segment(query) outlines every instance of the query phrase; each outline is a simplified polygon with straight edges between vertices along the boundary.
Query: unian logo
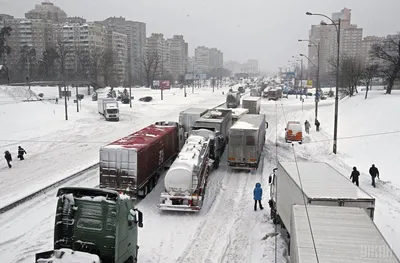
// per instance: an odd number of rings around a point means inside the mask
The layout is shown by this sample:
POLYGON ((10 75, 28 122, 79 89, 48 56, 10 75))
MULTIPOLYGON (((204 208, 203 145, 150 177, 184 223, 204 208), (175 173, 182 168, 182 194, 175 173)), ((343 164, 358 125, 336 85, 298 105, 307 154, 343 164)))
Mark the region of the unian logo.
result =
POLYGON ((384 245, 375 245, 371 244, 373 245, 361 245, 361 250, 360 250, 362 259, 363 258, 374 259, 382 258, 381 259, 385 258, 386 259, 390 259, 388 258, 394 259, 395 257, 392 251, 388 246, 384 245))

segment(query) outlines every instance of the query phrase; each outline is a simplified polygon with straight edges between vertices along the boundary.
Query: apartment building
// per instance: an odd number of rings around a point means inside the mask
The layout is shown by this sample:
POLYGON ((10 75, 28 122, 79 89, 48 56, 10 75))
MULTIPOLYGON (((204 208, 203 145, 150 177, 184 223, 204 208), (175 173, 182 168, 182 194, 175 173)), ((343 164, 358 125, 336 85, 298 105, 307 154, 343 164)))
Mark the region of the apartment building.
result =
POLYGON ((171 74, 174 79, 179 79, 180 77, 181 76, 185 74, 187 69, 188 53, 188 43, 186 43, 183 36, 181 35, 174 35, 172 39, 168 39, 169 44, 170 56, 170 66, 171 74))
POLYGON ((35 9, 28 11, 24 16, 28 19, 38 19, 49 20, 54 23, 63 23, 67 21, 67 14, 60 8, 49 2, 42 2, 41 4, 35 5, 35 9))
POLYGON ((208 48, 204 46, 200 46, 195 49, 195 57, 196 63, 199 73, 212 74, 212 72, 216 70, 217 69, 223 68, 223 53, 219 50, 215 48, 208 48))
POLYGON ((373 45, 382 43, 385 41, 385 37, 371 36, 367 36, 362 40, 361 49, 361 56, 366 64, 368 65, 375 64, 379 63, 379 59, 373 57, 370 53, 371 50, 373 45))
POLYGON ((113 58, 112 57, 113 67, 113 77, 116 85, 121 86, 128 81, 126 72, 127 70, 128 62, 127 58, 128 56, 128 52, 127 35, 117 32, 108 29, 106 37, 106 49, 112 52, 113 58))
POLYGON ((101 22, 104 25, 109 29, 113 31, 127 35, 128 55, 128 73, 128 78, 135 82, 140 81, 142 74, 144 70, 143 65, 143 61, 146 57, 146 24, 142 22, 132 21, 127 20, 122 17, 110 17, 101 22))

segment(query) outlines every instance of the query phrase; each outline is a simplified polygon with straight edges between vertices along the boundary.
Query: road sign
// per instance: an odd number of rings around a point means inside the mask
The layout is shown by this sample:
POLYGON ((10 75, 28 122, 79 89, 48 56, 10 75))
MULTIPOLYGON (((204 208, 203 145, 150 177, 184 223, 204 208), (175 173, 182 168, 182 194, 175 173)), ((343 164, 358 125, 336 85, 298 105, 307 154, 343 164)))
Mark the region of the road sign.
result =
POLYGON ((205 74, 186 74, 185 76, 185 80, 205 80, 207 79, 207 75, 205 74))

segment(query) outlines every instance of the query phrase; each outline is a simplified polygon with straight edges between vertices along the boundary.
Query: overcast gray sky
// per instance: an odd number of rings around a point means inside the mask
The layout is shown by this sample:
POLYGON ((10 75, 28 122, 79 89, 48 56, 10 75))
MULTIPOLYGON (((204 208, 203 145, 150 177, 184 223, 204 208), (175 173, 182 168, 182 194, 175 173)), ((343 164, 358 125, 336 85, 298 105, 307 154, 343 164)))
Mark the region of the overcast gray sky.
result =
MULTIPOLYGON (((169 38, 173 34, 183 34, 189 45, 189 54, 193 55, 195 46, 203 45, 220 49, 224 54, 224 60, 235 60, 242 63, 249 58, 259 59, 261 70, 276 71, 279 66, 286 66, 288 61, 293 56, 306 51, 306 43, 296 42, 300 38, 308 38, 308 34, 311 24, 318 24, 321 18, 306 16, 305 11, 323 13, 329 16, 334 12, 338 12, 345 7, 352 9, 352 23, 364 28, 363 35, 377 35, 382 36, 400 31, 400 0, 282 0, 278 1, 266 0, 149 0, 52 0, 54 4, 60 7, 70 16, 79 16, 84 17, 90 21, 101 20, 111 16, 122 16, 131 20, 142 21, 147 24, 147 35, 160 32, 169 38)), ((25 12, 33 8, 41 0, 0 0, 0 13, 12 14, 16 17, 23 17, 25 12)))

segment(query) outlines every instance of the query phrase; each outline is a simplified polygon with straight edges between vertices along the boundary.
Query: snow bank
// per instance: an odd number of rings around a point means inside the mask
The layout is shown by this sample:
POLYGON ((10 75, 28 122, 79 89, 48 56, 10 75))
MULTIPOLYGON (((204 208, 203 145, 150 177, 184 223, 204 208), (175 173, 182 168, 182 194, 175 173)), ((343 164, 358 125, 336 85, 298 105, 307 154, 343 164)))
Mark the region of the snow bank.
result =
POLYGON ((241 121, 240 120, 236 122, 235 123, 233 127, 237 129, 257 129, 257 127, 247 122, 241 121))
POLYGON ((61 250, 56 250, 52 258, 43 260, 39 260, 38 263, 100 263, 100 260, 98 256, 93 254, 85 253, 77 251, 74 251, 70 249, 59 249, 61 250))

